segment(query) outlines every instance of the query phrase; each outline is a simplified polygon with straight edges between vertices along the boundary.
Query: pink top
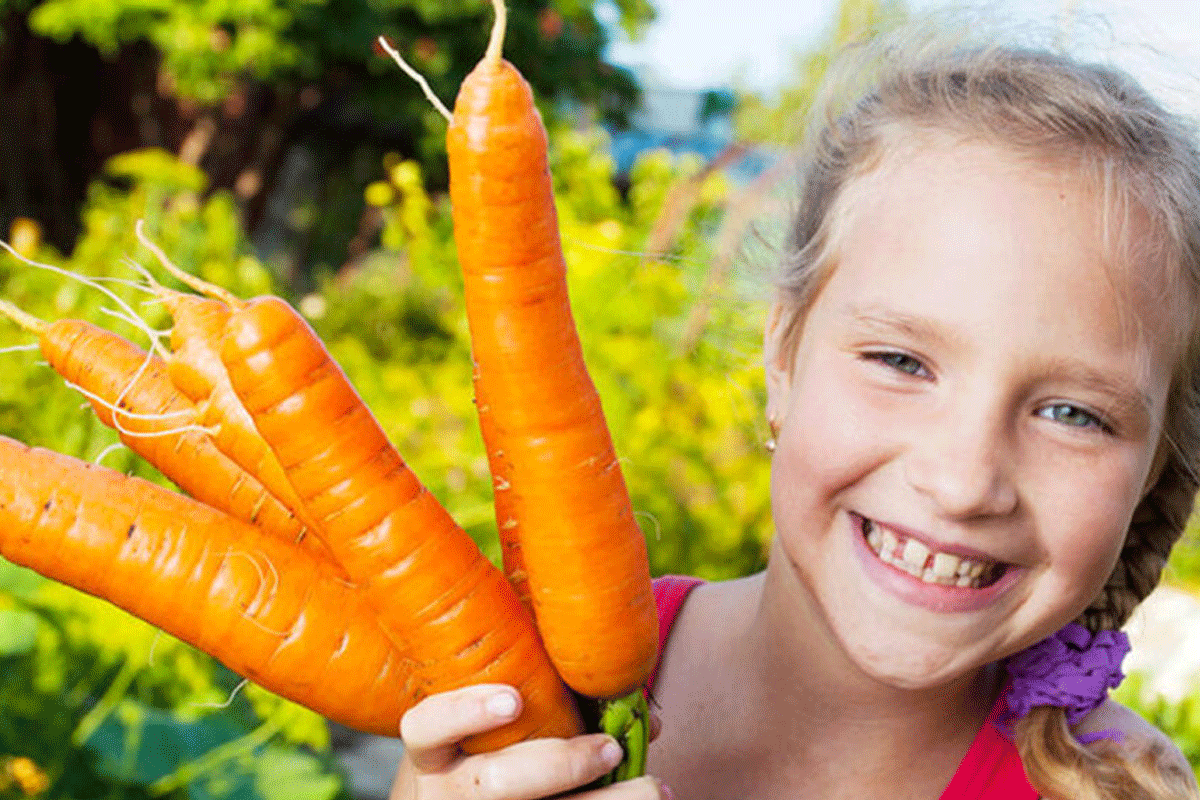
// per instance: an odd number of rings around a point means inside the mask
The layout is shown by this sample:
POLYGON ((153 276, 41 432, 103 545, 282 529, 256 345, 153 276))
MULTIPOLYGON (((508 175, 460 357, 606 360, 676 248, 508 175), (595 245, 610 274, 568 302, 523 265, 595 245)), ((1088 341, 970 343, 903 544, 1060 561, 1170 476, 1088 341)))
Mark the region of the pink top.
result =
MULTIPOLYGON (((993 708, 988 720, 982 727, 939 800, 1036 800, 1038 795, 1028 782, 1015 745, 1002 735, 993 722, 1005 709, 1002 696, 993 708)), ((679 576, 664 576, 654 580, 654 589, 659 618, 659 653, 663 652, 671 626, 691 589, 702 582, 698 579, 679 576)), ((657 676, 657 665, 647 684, 653 686, 657 676)))

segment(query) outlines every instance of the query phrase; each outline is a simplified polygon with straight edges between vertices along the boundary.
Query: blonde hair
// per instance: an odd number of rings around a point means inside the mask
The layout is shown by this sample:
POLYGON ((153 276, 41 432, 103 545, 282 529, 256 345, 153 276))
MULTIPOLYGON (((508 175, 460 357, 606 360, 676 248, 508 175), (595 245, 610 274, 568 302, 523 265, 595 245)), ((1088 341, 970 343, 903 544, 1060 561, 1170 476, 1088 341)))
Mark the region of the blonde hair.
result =
MULTIPOLYGON (((1128 75, 1111 67, 1078 61, 1048 47, 972 44, 918 27, 851 48, 835 64, 814 107, 801 165, 799 206, 791 227, 778 287, 791 317, 781 320, 785 353, 794 348, 807 310, 835 264, 849 185, 877 165, 889 148, 914 139, 910 134, 939 133, 991 142, 1044 164, 1074 168, 1099 187, 1115 219, 1123 257, 1133 258, 1162 278, 1162 298, 1179 320, 1178 358, 1152 486, 1136 510, 1118 564, 1101 593, 1078 620, 1091 629, 1118 628, 1157 584, 1172 547, 1181 535, 1193 507, 1200 462, 1200 160, 1190 126, 1161 106, 1128 75), (1132 209, 1149 218, 1152 236, 1133 243, 1121 223, 1132 209)), ((1075 800, 1113 800, 1117 798, 1196 798, 1193 776, 1185 775, 1160 753, 1100 744, 1085 748, 1072 737, 1062 709, 1042 707, 1018 723, 1015 735, 1028 778, 1043 796, 1075 800)))

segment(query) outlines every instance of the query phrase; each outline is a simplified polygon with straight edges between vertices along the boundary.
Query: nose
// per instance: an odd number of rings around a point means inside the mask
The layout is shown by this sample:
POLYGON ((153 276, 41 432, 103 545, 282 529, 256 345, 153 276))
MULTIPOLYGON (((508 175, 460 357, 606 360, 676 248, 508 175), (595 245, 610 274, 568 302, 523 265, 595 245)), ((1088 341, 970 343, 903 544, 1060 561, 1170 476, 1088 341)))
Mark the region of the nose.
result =
POLYGON ((905 460, 905 475, 911 486, 934 503, 938 512, 948 518, 960 520, 1006 515, 1016 509, 1018 498, 1012 453, 1014 446, 1002 416, 987 413, 978 408, 950 410, 944 409, 914 437, 905 460))

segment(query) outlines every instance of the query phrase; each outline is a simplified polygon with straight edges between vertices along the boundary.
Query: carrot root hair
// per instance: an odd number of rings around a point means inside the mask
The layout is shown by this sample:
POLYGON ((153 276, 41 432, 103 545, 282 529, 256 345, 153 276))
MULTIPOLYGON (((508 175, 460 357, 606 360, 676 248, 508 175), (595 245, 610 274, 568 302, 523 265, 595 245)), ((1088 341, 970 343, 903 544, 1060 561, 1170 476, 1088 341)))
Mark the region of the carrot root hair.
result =
POLYGON ((488 45, 483 58, 484 62, 491 65, 498 65, 503 58, 503 47, 507 25, 507 8, 504 0, 492 0, 495 16, 489 39, 488 45))
POLYGON ((379 36, 377 40, 378 45, 389 55, 402 71, 417 83, 426 98, 448 123, 452 118, 452 113, 439 97, 434 93, 425 77, 407 62, 385 36, 379 36))
POLYGON ((145 232, 144 220, 140 219, 135 222, 135 233, 141 245, 151 252, 167 272, 185 285, 197 292, 221 301, 231 306, 241 305, 242 301, 223 287, 206 281, 187 272, 173 263, 163 250, 155 243, 149 237, 145 232))
POLYGON ((26 266, 44 270, 70 279, 102 293, 117 305, 117 310, 101 308, 101 311, 129 324, 147 336, 152 347, 161 347, 160 342, 166 336, 166 332, 153 330, 126 301, 105 285, 103 280, 86 276, 79 273, 50 264, 33 260, 23 255, 0 239, 0 247, 26 266))

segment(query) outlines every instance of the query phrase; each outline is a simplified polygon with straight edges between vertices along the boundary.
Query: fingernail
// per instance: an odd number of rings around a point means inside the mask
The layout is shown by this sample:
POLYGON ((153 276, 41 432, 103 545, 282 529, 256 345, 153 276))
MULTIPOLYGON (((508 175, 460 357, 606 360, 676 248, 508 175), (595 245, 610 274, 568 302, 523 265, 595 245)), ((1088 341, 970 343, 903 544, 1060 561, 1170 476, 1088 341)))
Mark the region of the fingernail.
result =
POLYGON ((603 762, 611 767, 618 765, 624 757, 624 752, 621 746, 614 741, 608 741, 602 747, 600 753, 603 762))
POLYGON ((485 707, 490 714, 499 718, 508 718, 513 716, 517 709, 517 702, 515 697, 511 693, 505 692, 490 697, 486 700, 485 707))

